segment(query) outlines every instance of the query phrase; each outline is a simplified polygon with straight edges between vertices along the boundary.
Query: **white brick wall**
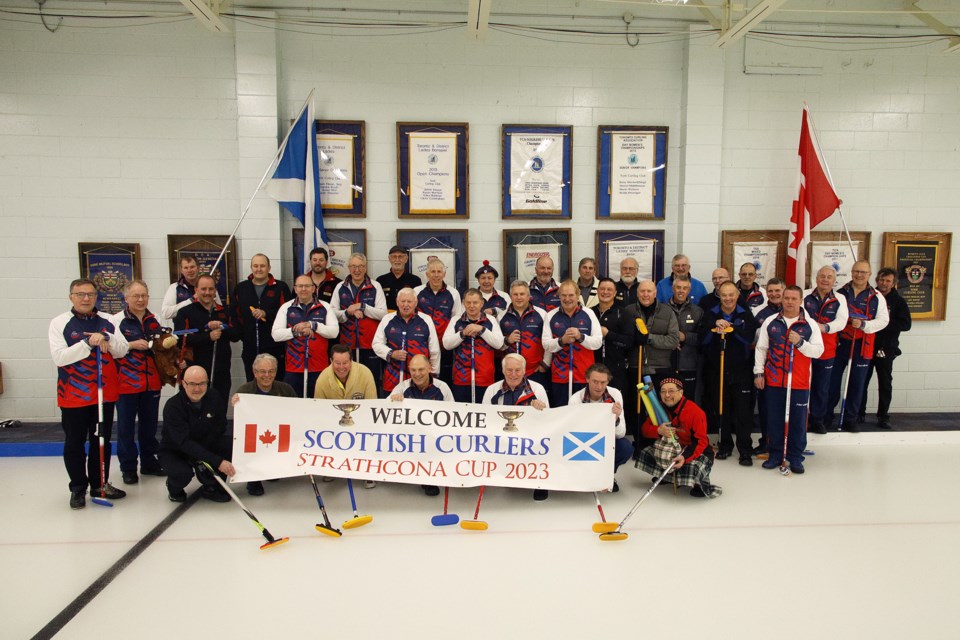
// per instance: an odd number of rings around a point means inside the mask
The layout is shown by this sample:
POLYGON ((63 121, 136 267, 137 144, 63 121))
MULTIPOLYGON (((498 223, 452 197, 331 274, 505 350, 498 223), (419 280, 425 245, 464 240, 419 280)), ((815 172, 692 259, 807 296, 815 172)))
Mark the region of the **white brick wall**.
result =
MULTIPOLYGON (((77 273, 77 241, 114 239, 140 242, 144 276, 158 298, 167 284, 166 235, 172 233, 229 233, 276 147, 276 139, 312 87, 317 89, 317 117, 367 121, 367 219, 327 221, 330 227, 367 227, 372 274, 386 271, 385 255, 399 228, 432 228, 439 224, 396 219, 396 121, 450 121, 470 123, 470 221, 443 225, 470 229, 470 275, 484 258, 500 264, 503 228, 572 226, 574 260, 593 253, 596 228, 664 228, 667 258, 681 248, 694 257, 695 275, 706 280, 716 255, 719 229, 787 228, 802 100, 811 104, 851 229, 873 231, 872 264, 878 269, 882 231, 954 230, 960 180, 960 57, 939 55, 937 46, 864 53, 778 48, 778 62, 823 68, 817 76, 745 76, 741 47, 721 55, 698 38, 690 51, 682 41, 630 48, 621 42, 591 46, 533 41, 491 31, 486 42, 468 42, 458 30, 427 35, 366 38, 277 32, 237 24, 234 36, 210 34, 191 22, 118 30, 70 30, 50 34, 37 25, 3 22, 0 29, 0 294, 0 357, 4 364, 5 392, 0 398, 0 418, 55 420, 54 373, 44 336, 49 318, 67 308, 66 285, 77 273), (574 125, 573 221, 562 223, 500 220, 500 125, 507 122, 574 125), (595 219, 596 128, 600 124, 650 124, 670 126, 666 224, 597 223, 595 219)), ((897 362, 895 408, 960 411, 960 378, 957 374, 958 286, 954 284, 947 305, 950 321, 918 324, 903 340, 904 357, 897 362)), ((258 249, 285 259, 277 271, 288 277, 290 219, 261 197, 241 230, 241 263, 258 249)))

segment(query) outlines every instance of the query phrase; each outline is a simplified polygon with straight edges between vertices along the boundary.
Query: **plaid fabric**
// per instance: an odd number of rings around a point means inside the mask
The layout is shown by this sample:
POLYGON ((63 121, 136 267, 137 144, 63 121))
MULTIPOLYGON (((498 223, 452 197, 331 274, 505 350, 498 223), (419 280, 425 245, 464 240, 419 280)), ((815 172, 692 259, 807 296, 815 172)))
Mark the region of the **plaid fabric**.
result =
MULTIPOLYGON (((712 461, 707 455, 701 455, 691 461, 686 463, 679 469, 672 472, 676 477, 678 486, 691 487, 699 485, 707 497, 714 498, 722 495, 722 488, 710 482, 709 477, 712 466, 712 461)), ((654 446, 650 445, 640 451, 635 467, 653 476, 660 476, 666 467, 658 465, 654 452, 654 446)), ((672 481, 669 476, 663 480, 662 485, 672 481)))

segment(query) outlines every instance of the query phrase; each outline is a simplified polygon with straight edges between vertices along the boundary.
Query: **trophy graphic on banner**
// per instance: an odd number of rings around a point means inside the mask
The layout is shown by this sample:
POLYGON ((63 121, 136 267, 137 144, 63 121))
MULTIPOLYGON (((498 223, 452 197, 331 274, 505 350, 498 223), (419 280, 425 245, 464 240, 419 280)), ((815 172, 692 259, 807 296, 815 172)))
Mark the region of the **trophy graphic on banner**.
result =
POLYGON ((352 412, 360 408, 360 404, 339 404, 332 406, 342 412, 343 416, 339 421, 339 426, 354 426, 355 422, 351 416, 352 412))
POLYGON ((502 431, 513 432, 518 431, 515 421, 524 415, 524 411, 512 410, 500 411, 497 412, 499 416, 507 421, 502 431))

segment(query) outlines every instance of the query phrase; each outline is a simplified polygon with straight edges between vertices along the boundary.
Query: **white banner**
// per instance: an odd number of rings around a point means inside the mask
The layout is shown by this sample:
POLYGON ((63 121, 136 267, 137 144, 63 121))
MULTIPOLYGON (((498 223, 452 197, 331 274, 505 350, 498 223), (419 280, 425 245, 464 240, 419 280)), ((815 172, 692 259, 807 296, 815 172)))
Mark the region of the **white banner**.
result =
POLYGON ((353 153, 353 136, 342 134, 317 134, 317 142, 319 161, 319 178, 321 203, 324 208, 341 209, 351 209, 353 205, 354 182, 353 177, 354 158, 353 153))
POLYGON ((410 267, 411 273, 421 278, 424 283, 428 280, 426 274, 428 264, 430 260, 437 259, 441 261, 446 267, 446 274, 444 280, 448 288, 456 289, 456 277, 455 268, 456 250, 452 248, 426 248, 422 249, 410 249, 410 267))
POLYGON ((330 242, 327 246, 329 255, 328 268, 335 276, 343 279, 348 272, 347 263, 354 250, 354 242, 349 242, 338 241, 330 242))
MULTIPOLYGON (((555 266, 560 264, 560 244, 521 244, 515 246, 516 253, 517 275, 517 279, 528 283, 536 277, 536 263, 539 258, 543 256, 548 256, 552 259, 555 266)), ((555 270, 555 278, 559 275, 555 270)))
POLYGON ((777 255, 778 242, 774 242, 738 243, 733 243, 733 262, 731 266, 731 273, 734 281, 741 265, 748 263, 753 264, 757 272, 756 283, 763 287, 770 278, 776 277, 777 255))
POLYGON ((634 258, 638 263, 639 267, 637 276, 638 280, 652 280, 654 271, 655 242, 651 240, 617 240, 606 242, 607 252, 607 276, 618 281, 620 277, 620 263, 627 258, 634 258))
POLYGON ((456 214, 457 176, 457 134, 443 132, 427 133, 409 133, 409 171, 410 181, 408 193, 410 213, 429 214, 456 214))
POLYGON ((845 243, 831 243, 811 242, 810 276, 811 286, 815 286, 816 275, 820 268, 827 266, 833 267, 837 272, 837 285, 841 286, 850 280, 852 267, 856 260, 856 256, 859 252, 859 241, 852 242, 855 251, 851 252, 849 244, 845 243))
POLYGON ((656 143, 656 132, 641 133, 637 132, 611 132, 610 137, 611 150, 610 159, 610 216, 643 214, 654 215, 656 143))
POLYGON ((582 491, 600 491, 613 487, 614 417, 608 405, 585 403, 541 411, 532 408, 414 400, 370 400, 344 401, 289 398, 243 394, 235 408, 233 463, 237 470, 233 483, 312 474, 332 477, 457 487, 494 486, 582 491))
POLYGON ((562 213, 563 180, 563 146, 564 136, 555 134, 519 134, 515 133, 510 136, 510 186, 510 211, 515 214, 532 213, 562 213))

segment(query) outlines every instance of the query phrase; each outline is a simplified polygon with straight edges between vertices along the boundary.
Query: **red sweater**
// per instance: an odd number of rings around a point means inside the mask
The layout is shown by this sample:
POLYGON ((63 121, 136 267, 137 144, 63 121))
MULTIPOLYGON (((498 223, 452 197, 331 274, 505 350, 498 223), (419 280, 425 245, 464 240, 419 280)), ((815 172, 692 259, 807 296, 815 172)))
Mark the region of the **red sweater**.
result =
MULTIPOLYGON (((707 434, 707 423, 705 413, 693 402, 684 397, 674 408, 664 406, 670 418, 678 439, 683 448, 685 463, 691 461, 704 453, 709 445, 707 434)), ((659 425, 652 423, 648 417, 642 426, 642 433, 644 437, 655 439, 659 437, 657 430, 659 425)))

